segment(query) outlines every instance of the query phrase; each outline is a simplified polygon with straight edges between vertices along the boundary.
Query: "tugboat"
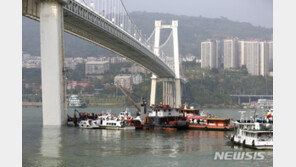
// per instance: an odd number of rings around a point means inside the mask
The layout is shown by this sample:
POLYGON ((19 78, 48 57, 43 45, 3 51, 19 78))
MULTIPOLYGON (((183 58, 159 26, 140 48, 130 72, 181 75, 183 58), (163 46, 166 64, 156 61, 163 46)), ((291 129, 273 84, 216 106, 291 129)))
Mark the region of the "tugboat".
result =
POLYGON ((237 131, 231 136, 231 140, 234 144, 243 145, 241 146, 257 149, 273 149, 273 121, 272 114, 266 114, 265 118, 250 120, 244 120, 243 117, 244 112, 241 112, 242 116, 240 120, 235 123, 238 125, 237 131))
POLYGON ((207 130, 226 131, 233 131, 235 128, 235 126, 230 124, 230 119, 218 118, 212 118, 207 115, 202 114, 204 113, 200 113, 200 112, 201 109, 194 109, 194 107, 190 107, 190 109, 187 109, 187 105, 184 105, 184 108, 179 109, 180 115, 181 115, 185 118, 186 118, 189 123, 189 129, 207 130))
POLYGON ((193 117, 189 117, 190 120, 189 129, 195 129, 206 130, 223 131, 233 131, 235 128, 235 126, 230 124, 230 119, 220 118, 211 118, 193 117))
POLYGON ((152 129, 159 130, 165 130, 172 131, 180 129, 187 129, 188 127, 188 123, 184 117, 179 115, 179 112, 177 108, 173 108, 168 105, 160 105, 158 106, 152 107, 152 110, 147 113, 147 115, 144 120, 143 125, 143 129, 148 129, 148 130, 152 129))

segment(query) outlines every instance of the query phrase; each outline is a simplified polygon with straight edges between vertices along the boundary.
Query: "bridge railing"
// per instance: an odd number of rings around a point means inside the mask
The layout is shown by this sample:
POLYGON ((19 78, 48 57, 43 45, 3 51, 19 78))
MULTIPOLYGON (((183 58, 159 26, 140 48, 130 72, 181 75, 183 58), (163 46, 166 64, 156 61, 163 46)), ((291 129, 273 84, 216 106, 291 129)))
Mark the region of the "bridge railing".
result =
POLYGON ((138 41, 141 45, 145 47, 152 52, 153 52, 153 48, 151 43, 146 39, 146 37, 136 25, 131 18, 122 0, 73 0, 75 1, 86 7, 107 20, 118 28, 122 30, 131 37, 138 41))

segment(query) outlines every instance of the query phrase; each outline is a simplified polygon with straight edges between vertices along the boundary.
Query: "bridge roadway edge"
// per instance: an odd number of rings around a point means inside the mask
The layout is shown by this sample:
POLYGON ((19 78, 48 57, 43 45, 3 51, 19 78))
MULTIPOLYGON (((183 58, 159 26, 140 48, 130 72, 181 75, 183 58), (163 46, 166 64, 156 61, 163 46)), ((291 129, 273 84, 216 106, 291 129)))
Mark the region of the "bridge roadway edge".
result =
MULTIPOLYGON (((96 14, 92 11, 83 10, 81 5, 74 1, 69 0, 69 2, 76 3, 70 7, 69 3, 64 7, 64 17, 65 15, 64 23, 64 27, 65 32, 71 34, 107 49, 138 64, 139 64, 156 75, 160 78, 174 78, 174 74, 172 70, 169 70, 167 66, 157 57, 155 57, 153 53, 146 48, 140 44, 133 38, 128 34, 118 29, 119 27, 114 25, 100 16, 96 14), (78 7, 81 7, 81 12, 77 12, 79 11, 78 7), (80 26, 86 24, 84 25, 88 25, 83 27, 80 26), (76 10, 76 13, 72 12, 72 11, 76 10), (80 24, 82 20, 84 24, 80 24), (76 27, 80 27, 79 29, 76 27)), ((39 12, 38 0, 23 0, 23 15, 39 22, 38 10, 39 12)))

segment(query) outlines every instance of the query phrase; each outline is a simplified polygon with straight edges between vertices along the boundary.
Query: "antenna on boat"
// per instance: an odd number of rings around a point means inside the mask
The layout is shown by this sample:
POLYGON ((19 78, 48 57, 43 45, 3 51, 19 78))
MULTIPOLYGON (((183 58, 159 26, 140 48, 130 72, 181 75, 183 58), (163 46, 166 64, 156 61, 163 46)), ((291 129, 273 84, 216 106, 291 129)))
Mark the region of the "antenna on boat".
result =
POLYGON ((239 120, 243 121, 244 119, 244 115, 246 111, 237 111, 241 113, 241 119, 239 120))

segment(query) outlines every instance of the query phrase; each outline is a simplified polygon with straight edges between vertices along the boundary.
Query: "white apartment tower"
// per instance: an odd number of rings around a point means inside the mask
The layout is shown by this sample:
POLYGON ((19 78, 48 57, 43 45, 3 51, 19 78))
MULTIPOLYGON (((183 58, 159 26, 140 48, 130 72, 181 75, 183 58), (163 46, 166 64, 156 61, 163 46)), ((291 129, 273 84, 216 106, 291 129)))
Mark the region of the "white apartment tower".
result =
POLYGON ((238 42, 236 38, 231 38, 233 39, 226 39, 223 41, 224 59, 224 69, 233 68, 238 68, 239 66, 239 59, 238 46, 238 42))
POLYGON ((217 40, 210 40, 202 42, 201 43, 201 67, 204 68, 208 67, 213 68, 218 68, 219 66, 219 41, 217 40))
POLYGON ((269 71, 272 71, 273 69, 273 41, 268 41, 270 42, 266 42, 268 43, 269 53, 269 71))
POLYGON ((239 52, 240 66, 245 65, 246 65, 248 72, 252 75, 260 75, 264 76, 268 75, 272 65, 270 62, 270 57, 272 53, 272 47, 270 43, 271 42, 253 40, 255 41, 239 41, 239 52))
POLYGON ((246 65, 245 58, 244 49, 245 51, 245 41, 238 41, 238 50, 239 62, 239 66, 241 66, 246 65))
POLYGON ((264 76, 269 75, 269 71, 270 67, 269 69, 270 59, 269 60, 270 52, 269 45, 265 40, 264 42, 260 42, 260 75, 264 76))
POLYGON ((258 41, 244 41, 244 61, 246 65, 248 72, 252 75, 259 75, 260 73, 260 46, 258 41))

